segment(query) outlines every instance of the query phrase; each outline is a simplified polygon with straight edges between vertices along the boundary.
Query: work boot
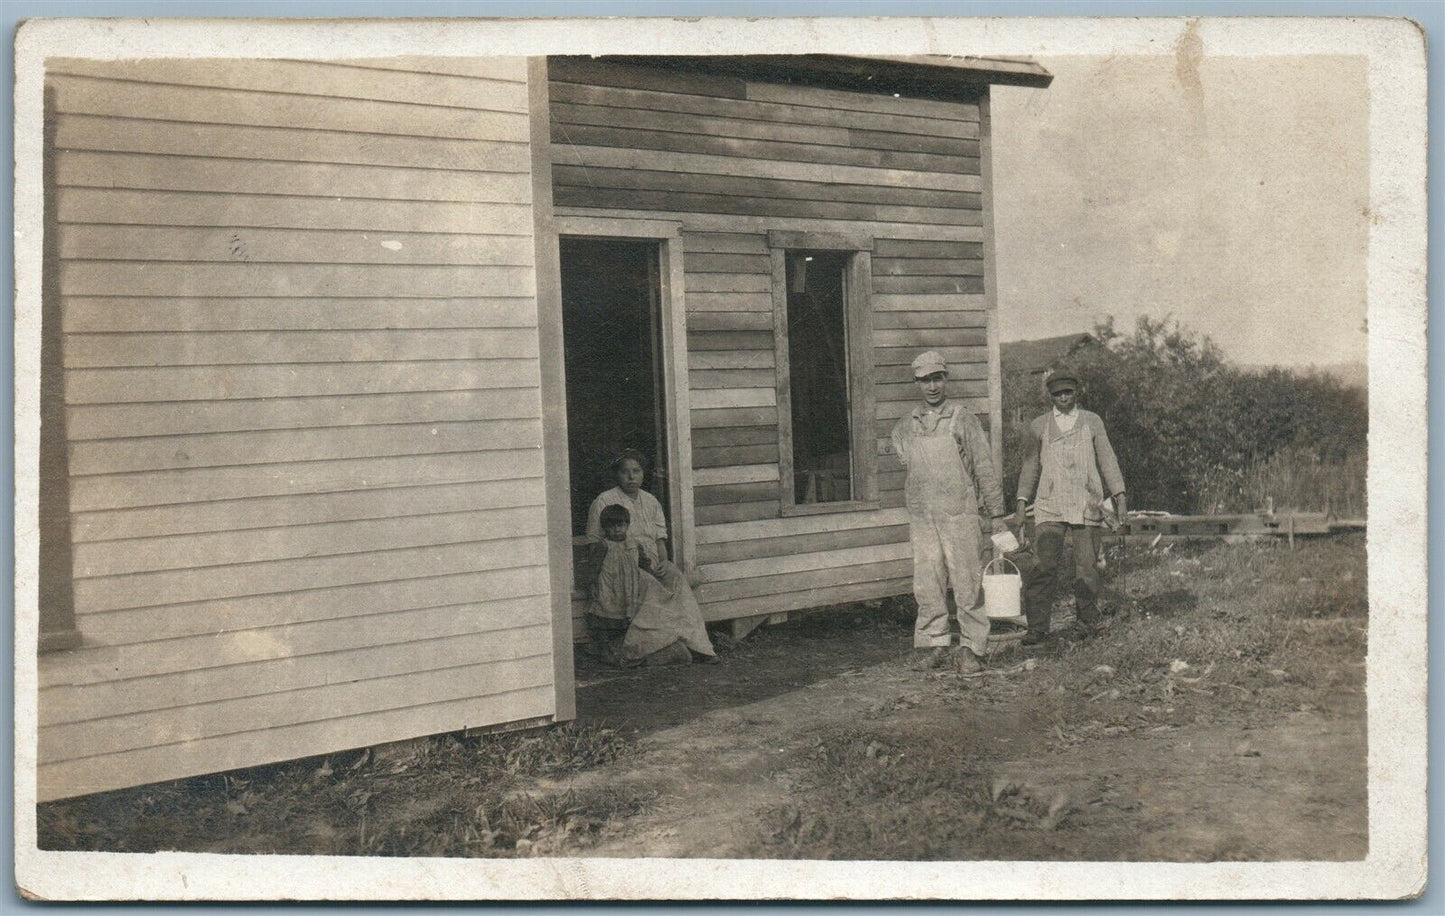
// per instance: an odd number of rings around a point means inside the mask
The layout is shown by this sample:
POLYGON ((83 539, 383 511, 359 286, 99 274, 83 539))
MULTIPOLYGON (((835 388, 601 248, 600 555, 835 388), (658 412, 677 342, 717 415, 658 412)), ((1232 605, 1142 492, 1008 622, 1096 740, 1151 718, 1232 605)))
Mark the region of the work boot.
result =
POLYGON ((971 650, 967 648, 961 648, 954 657, 954 666, 956 673, 965 678, 973 678, 982 676, 984 672, 984 664, 982 659, 971 650))
POLYGON ((1044 646, 1050 641, 1050 635, 1046 632, 1034 630, 1029 630, 1021 640, 1021 644, 1026 647, 1044 646))
POLYGON ((944 647, 934 647, 926 652, 916 651, 913 658, 910 662, 910 669, 923 671, 935 669, 942 666, 948 659, 948 650, 944 647))

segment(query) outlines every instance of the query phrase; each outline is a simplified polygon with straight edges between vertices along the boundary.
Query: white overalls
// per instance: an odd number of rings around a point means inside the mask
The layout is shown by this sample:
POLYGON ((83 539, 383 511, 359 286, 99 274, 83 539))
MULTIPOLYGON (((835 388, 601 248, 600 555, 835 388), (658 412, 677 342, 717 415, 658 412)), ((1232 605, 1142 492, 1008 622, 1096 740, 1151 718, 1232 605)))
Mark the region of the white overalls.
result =
POLYGON ((946 588, 952 584, 963 645, 978 655, 985 654, 990 624, 982 607, 975 608, 981 579, 978 498, 971 469, 964 462, 977 460, 953 434, 953 411, 963 409, 954 406, 942 415, 904 416, 899 425, 909 424, 908 431, 895 430, 895 440, 908 468, 905 488, 914 565, 913 584, 918 610, 913 643, 916 648, 945 647, 950 643, 946 588))

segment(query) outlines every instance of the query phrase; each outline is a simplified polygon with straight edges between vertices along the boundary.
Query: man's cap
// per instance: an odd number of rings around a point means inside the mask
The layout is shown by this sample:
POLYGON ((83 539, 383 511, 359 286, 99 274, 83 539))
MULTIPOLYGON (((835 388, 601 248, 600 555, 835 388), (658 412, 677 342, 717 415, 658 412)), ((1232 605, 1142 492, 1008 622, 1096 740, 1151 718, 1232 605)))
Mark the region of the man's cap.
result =
POLYGON ((947 374, 948 370, 947 364, 943 356, 936 351, 931 350, 920 354, 912 361, 913 375, 915 379, 923 378, 934 373, 941 372, 947 374))
POLYGON ((1045 378, 1045 390, 1052 395, 1057 389, 1070 388, 1076 390, 1081 386, 1076 372, 1066 367, 1061 367, 1050 371, 1045 378))

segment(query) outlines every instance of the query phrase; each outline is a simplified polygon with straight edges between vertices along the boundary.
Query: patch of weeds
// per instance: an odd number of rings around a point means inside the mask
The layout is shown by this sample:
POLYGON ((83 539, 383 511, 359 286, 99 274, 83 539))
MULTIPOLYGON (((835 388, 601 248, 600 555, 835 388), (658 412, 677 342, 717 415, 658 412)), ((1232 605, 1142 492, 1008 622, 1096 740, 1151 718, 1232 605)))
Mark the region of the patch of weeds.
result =
POLYGON ((632 737, 615 728, 574 722, 550 728, 537 734, 524 734, 493 736, 486 735, 465 739, 461 743, 467 754, 469 764, 483 770, 515 776, 545 776, 582 771, 609 763, 627 754, 633 745, 632 737))

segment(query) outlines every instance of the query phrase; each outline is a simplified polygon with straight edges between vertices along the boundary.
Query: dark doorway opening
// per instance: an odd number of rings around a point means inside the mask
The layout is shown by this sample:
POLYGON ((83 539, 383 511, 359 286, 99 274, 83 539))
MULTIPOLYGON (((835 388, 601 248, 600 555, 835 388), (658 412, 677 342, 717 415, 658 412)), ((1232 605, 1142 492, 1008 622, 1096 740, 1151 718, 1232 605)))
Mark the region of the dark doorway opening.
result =
POLYGON ((588 507, 599 493, 615 485, 609 464, 621 450, 633 447, 650 459, 645 487, 660 501, 671 522, 662 360, 660 254, 658 242, 581 238, 561 238, 560 252, 573 536, 584 534, 588 507))

